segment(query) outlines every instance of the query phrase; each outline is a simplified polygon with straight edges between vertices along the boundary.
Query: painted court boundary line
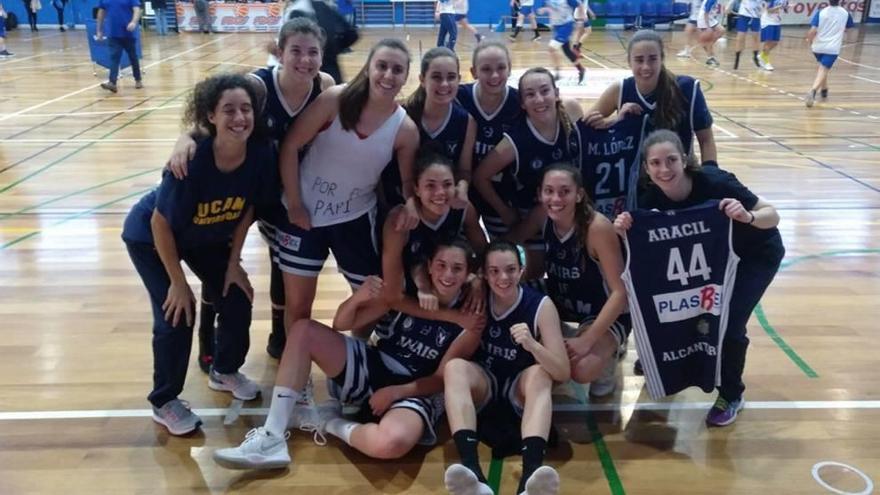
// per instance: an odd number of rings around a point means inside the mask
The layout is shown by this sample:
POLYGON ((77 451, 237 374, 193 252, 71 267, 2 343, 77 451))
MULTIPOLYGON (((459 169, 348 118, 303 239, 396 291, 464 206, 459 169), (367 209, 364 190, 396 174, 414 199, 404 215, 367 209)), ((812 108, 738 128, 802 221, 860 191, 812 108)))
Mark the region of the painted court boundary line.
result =
MULTIPOLYGON (((120 409, 116 410, 73 410, 0 412, 0 421, 63 419, 139 418, 152 416, 152 409, 120 409)), ((609 404, 558 404, 553 407, 554 412, 611 412, 626 408, 642 411, 662 411, 705 410, 713 405, 713 402, 657 402, 609 404)), ((880 410, 880 400, 839 400, 837 401, 747 401, 746 405, 747 409, 777 410, 880 410)), ((226 417, 230 408, 207 408, 192 410, 201 417, 226 417)), ((269 408, 242 408, 239 416, 264 416, 268 414, 269 408)))
MULTIPOLYGON (((37 109, 90 90, 99 87, 101 83, 99 82, 55 98, 4 116, 0 118, 0 122, 5 121, 17 116, 25 114, 37 109)), ((226 35, 184 51, 149 64, 142 67, 142 71, 154 66, 177 58, 183 55, 200 49, 206 46, 220 42, 229 36, 226 35)))

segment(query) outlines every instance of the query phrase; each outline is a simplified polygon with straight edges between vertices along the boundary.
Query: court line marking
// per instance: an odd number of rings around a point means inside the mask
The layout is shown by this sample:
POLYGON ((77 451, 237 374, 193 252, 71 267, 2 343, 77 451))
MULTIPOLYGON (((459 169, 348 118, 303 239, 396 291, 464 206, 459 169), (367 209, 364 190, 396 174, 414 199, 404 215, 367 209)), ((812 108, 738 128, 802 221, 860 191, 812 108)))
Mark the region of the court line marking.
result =
MULTIPOLYGON (((3 138, 0 142, 4 142, 24 144, 69 143, 156 143, 173 143, 177 141, 176 139, 151 139, 147 138, 143 139, 132 138, 104 139, 99 138, 89 139, 82 139, 78 138, 66 139, 62 138, 56 139, 15 139, 3 138)), ((153 107, 154 111, 162 107, 153 107)), ((122 112, 112 112, 115 113, 124 113, 122 112)))
MULTIPOLYGON (((91 419, 152 417, 153 413, 152 409, 98 409, 94 410, 21 411, 0 412, 0 421, 63 419, 91 419)), ((673 411, 706 410, 715 403, 707 401, 692 402, 596 403, 557 404, 553 406, 553 412, 614 412, 626 407, 641 411, 673 411)), ((880 400, 836 400, 834 401, 746 401, 746 408, 764 410, 880 410, 880 400)), ((230 413, 230 408, 196 408, 192 410, 201 417, 213 417, 224 418, 230 413)), ((239 412, 241 416, 267 416, 269 408, 243 408, 239 412)))
MULTIPOLYGON (((769 322, 763 309, 760 300, 753 311, 761 326, 771 339, 809 378, 818 378, 818 373, 803 360, 786 342, 769 322)), ((828 251, 811 255, 801 256, 785 260, 781 263, 778 271, 781 272, 797 264, 807 261, 832 257, 861 255, 880 254, 880 249, 874 248, 867 248, 863 249, 843 250, 828 251)))
POLYGON ((838 60, 842 61, 849 64, 873 70, 880 70, 880 67, 872 66, 859 63, 840 57, 838 57, 838 60))
POLYGON ((716 123, 713 123, 713 127, 717 128, 731 138, 737 138, 740 137, 730 131, 722 127, 716 123))
POLYGON ((867 78, 859 76, 853 75, 849 75, 849 77, 869 82, 877 84, 880 84, 880 81, 867 78))
MULTIPOLYGON (((598 456, 607 482, 612 495, 625 495, 625 490, 623 487, 619 474, 615 468, 613 460, 602 433, 591 410, 587 410, 587 424, 591 437, 592 442, 598 456)), ((571 380, 569 382, 579 403, 575 406, 586 407, 590 407, 594 405, 589 403, 584 387, 571 380)), ((560 410, 557 406, 553 406, 554 411, 560 410)), ((611 406, 614 404, 604 404, 603 405, 611 406)))
POLYGON ((873 492, 874 484, 869 476, 859 469, 847 464, 833 461, 823 461, 817 463, 812 467, 811 472, 814 479, 817 483, 825 489, 833 493, 840 495, 869 495, 873 492), (865 489, 859 492, 847 492, 833 487, 820 476, 819 471, 824 467, 830 467, 838 467, 852 472, 862 479, 865 484, 865 489))
MULTIPOLYGON (((146 107, 135 109, 118 110, 98 111, 76 112, 77 111, 62 113, 52 113, 32 114, 28 114, 24 117, 59 117, 78 116, 101 115, 123 113, 128 113, 173 108, 179 108, 183 106, 183 104, 177 104, 175 105, 171 105, 164 107, 146 107)), ((9 114, 1 114, 5 116, 9 114)))
MULTIPOLYGON (((43 102, 10 114, 0 117, 0 122, 5 121, 17 116, 22 115, 64 99, 91 90, 100 86, 101 82, 99 82, 55 98, 43 102)), ((148 69, 154 66, 177 58, 188 53, 198 50, 206 46, 217 43, 225 39, 230 35, 226 35, 184 51, 149 64, 142 67, 142 71, 148 69)))

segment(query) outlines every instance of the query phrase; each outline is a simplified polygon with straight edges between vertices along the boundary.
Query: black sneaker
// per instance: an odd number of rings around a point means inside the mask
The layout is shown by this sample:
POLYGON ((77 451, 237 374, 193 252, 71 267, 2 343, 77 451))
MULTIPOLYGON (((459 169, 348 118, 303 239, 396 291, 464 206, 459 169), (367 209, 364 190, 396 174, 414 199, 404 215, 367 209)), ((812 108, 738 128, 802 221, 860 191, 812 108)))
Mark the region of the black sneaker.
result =
POLYGON ((266 350, 270 357, 277 359, 280 359, 286 345, 286 334, 283 332, 272 331, 269 336, 266 350))
POLYGON ((585 78, 585 68, 581 67, 577 68, 579 74, 578 79, 578 85, 582 84, 585 78))
POLYGON ((820 95, 823 99, 828 97, 828 89, 823 89, 820 91, 820 95))
POLYGON ((7 50, 2 50, 4 51, 0 52, 0 58, 5 58, 12 57, 15 55, 7 50))
POLYGON ((633 371, 636 376, 644 376, 644 372, 642 366, 642 365, 639 359, 636 359, 635 363, 634 361, 634 366, 633 371))
POLYGON ((117 86, 115 83, 109 82, 105 82, 100 84, 100 87, 105 90, 109 91, 113 93, 117 93, 117 86))

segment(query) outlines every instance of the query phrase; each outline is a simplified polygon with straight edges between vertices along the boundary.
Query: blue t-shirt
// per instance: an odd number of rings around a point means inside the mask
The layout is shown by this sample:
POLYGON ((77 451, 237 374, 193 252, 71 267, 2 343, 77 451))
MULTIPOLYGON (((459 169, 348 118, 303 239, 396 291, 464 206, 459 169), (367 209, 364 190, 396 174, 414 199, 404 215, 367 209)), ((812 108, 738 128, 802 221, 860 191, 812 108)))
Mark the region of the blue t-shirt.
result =
POLYGON ((141 199, 132 209, 125 220, 122 237, 126 242, 154 243, 150 222, 154 210, 158 210, 169 223, 178 249, 182 250, 204 245, 226 242, 230 239, 235 228, 247 208, 276 198, 279 193, 270 173, 276 162, 272 145, 265 141, 250 140, 244 163, 232 172, 224 173, 216 167, 212 148, 213 138, 208 138, 198 143, 194 158, 189 162, 188 175, 184 180, 175 179, 169 171, 165 171, 160 185, 141 199))
POLYGON ((128 32, 127 25, 132 21, 133 15, 133 8, 142 6, 138 0, 99 0, 98 7, 106 11, 103 33, 107 38, 131 38, 135 37, 135 32, 128 32))

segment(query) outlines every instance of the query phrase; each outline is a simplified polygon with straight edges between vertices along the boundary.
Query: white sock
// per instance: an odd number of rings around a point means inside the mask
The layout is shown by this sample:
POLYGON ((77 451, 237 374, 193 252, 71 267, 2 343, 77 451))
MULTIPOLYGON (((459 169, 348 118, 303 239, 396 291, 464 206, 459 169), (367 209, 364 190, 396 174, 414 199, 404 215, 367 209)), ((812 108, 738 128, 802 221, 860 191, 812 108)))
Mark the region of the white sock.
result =
POLYGON ((350 440, 353 430, 362 424, 360 423, 342 418, 334 418, 327 421, 325 425, 325 431, 342 440, 348 445, 351 445, 350 440))
POLYGON ((294 407, 302 394, 287 387, 274 386, 268 416, 265 424, 265 428, 274 435, 283 437, 287 429, 288 422, 293 412, 294 407))

